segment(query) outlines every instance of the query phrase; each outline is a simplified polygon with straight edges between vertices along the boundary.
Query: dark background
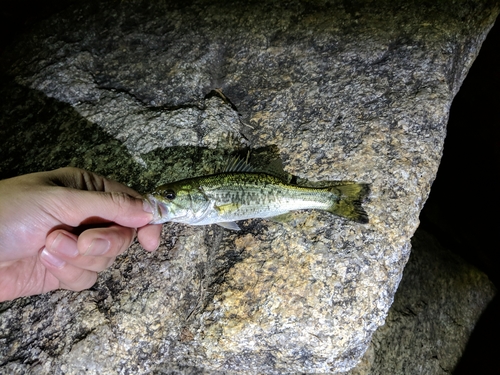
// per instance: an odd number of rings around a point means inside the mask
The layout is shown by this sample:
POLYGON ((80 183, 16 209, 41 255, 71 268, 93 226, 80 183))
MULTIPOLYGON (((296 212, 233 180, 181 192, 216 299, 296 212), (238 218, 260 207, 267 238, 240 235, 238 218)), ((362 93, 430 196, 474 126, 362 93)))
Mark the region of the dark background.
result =
MULTIPOLYGON (((500 222, 499 176, 500 172, 500 26, 498 21, 490 32, 452 105, 442 161, 428 200, 421 214, 421 227, 432 233, 445 246, 487 274, 491 281, 500 289, 500 241, 494 241, 500 222)), ((475 328, 462 358, 453 375, 474 374, 500 374, 500 362, 496 357, 500 352, 500 299, 498 295, 490 304, 475 328)), ((65 9, 77 0, 3 0, 0 4, 0 54, 22 33, 28 31, 37 22, 65 9)))
MULTIPOLYGON (((452 104, 442 160, 428 200, 420 214, 421 227, 432 233, 446 247, 487 274, 498 290, 500 290, 500 243, 495 237, 500 228, 500 177, 500 23, 498 19, 488 35, 460 90, 452 104)), ((500 354, 500 299, 498 293, 482 316, 469 340, 466 350, 453 375, 478 374, 485 375, 500 374, 500 358, 495 357, 500 354)))

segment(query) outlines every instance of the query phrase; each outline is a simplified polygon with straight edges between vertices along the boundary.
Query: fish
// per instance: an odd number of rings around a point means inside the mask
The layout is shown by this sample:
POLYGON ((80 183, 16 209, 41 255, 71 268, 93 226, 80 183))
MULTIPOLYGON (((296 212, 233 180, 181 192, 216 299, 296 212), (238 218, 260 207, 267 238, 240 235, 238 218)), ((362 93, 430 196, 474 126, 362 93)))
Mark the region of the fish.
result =
POLYGON ((312 187, 296 185, 288 182, 280 176, 266 172, 254 171, 244 160, 230 163, 233 170, 204 176, 189 178, 159 186, 144 197, 153 208, 153 219, 149 224, 157 224, 172 222, 194 225, 203 225, 216 224, 227 229, 241 230, 236 221, 259 218, 264 219, 283 218, 292 211, 313 209, 321 210, 354 222, 365 224, 369 222, 368 216, 362 205, 370 192, 370 184, 347 181, 336 181, 325 187, 312 187))

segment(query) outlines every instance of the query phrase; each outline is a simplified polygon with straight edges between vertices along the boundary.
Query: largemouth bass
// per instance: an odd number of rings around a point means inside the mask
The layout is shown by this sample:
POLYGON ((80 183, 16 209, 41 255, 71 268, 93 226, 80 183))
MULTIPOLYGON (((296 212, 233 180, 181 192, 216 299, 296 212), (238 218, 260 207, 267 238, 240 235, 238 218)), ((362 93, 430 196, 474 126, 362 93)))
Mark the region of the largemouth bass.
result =
POLYGON ((235 221, 244 220, 252 218, 270 218, 283 215, 295 210, 310 209, 318 209, 360 223, 368 223, 368 217, 361 204, 369 193, 369 185, 350 182, 337 182, 328 187, 314 188, 288 184, 278 177, 266 173, 248 172, 226 172, 206 176, 191 178, 167 184, 157 187, 153 193, 145 196, 154 209, 154 219, 151 223, 157 224, 169 221, 194 225, 216 224, 229 229, 240 230, 235 221))

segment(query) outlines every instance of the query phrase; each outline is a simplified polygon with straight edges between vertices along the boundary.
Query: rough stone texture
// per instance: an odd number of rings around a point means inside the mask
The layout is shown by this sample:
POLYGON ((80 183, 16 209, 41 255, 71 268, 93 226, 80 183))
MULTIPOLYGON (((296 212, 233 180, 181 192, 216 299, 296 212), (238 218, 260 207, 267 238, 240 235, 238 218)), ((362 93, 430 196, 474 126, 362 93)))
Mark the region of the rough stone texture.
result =
POLYGON ((381 375, 386 374, 425 375, 448 375, 452 373, 466 345, 468 339, 480 315, 496 293, 495 287, 482 272, 471 266, 442 246, 433 236, 419 228, 412 239, 412 252, 404 271, 402 279, 387 317, 385 325, 379 328, 372 337, 372 343, 363 360, 354 370, 350 371, 347 375, 381 375))
POLYGON ((245 221, 239 234, 216 227, 191 227, 166 223, 161 247, 155 254, 144 254, 136 243, 110 270, 102 273, 95 287, 79 294, 63 291, 2 304, 0 319, 0 364, 4 372, 69 373, 164 373, 216 371, 252 371, 271 374, 287 372, 345 372, 355 366, 367 349, 373 332, 384 322, 409 255, 410 239, 418 225, 418 214, 428 194, 440 160, 449 106, 499 9, 499 1, 432 2, 423 7, 419 2, 367 1, 264 2, 103 2, 85 1, 42 23, 39 28, 23 38, 4 58, 0 106, 1 177, 72 164, 95 171, 145 191, 157 183, 212 171, 228 153, 237 149, 276 146, 287 171, 303 179, 319 181, 348 179, 372 184, 372 196, 366 207, 371 220, 366 226, 349 223, 320 212, 297 213, 287 225, 261 220, 245 221))

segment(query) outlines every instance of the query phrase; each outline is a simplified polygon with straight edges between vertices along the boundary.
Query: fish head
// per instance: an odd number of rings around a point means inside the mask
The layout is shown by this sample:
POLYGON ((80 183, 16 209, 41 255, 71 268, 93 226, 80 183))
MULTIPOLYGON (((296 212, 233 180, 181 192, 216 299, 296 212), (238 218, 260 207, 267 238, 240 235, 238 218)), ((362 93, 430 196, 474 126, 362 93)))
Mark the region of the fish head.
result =
POLYGON ((200 209, 200 195, 197 188, 190 185, 184 185, 176 183, 172 183, 159 186, 152 193, 147 195, 145 198, 153 208, 153 219, 149 224, 158 224, 170 221, 177 222, 189 223, 195 219, 200 209))

